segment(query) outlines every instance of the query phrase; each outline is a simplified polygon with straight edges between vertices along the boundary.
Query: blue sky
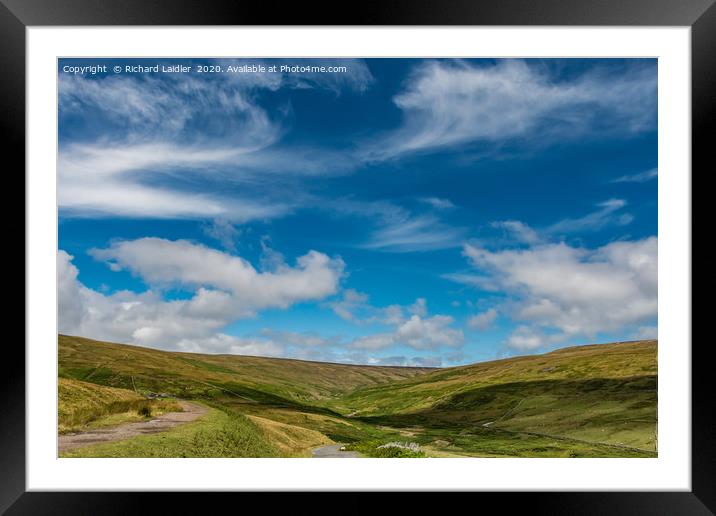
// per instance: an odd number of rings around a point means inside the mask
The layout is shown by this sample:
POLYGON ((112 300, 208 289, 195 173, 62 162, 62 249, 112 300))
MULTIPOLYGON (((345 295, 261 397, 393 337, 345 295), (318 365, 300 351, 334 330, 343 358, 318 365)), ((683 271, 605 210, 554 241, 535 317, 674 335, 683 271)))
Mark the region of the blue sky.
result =
POLYGON ((58 254, 59 330, 64 333, 172 350, 278 356, 357 363, 448 366, 587 343, 657 337, 657 61, 630 59, 433 60, 411 59, 200 60, 194 59, 64 59, 59 62, 58 254), (162 71, 177 63, 189 67, 186 73, 162 71))

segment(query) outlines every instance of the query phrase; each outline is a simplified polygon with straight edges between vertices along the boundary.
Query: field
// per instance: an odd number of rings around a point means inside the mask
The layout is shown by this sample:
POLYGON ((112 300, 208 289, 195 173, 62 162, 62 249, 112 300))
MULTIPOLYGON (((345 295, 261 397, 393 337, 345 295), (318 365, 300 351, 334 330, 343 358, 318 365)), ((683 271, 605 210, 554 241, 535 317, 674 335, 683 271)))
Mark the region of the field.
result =
POLYGON ((526 356, 445 369, 358 366, 243 356, 176 353, 59 335, 60 431, 92 424, 116 413, 128 415, 137 408, 131 404, 152 403, 156 412, 168 408, 172 398, 188 399, 209 406, 209 412, 198 420, 162 433, 75 449, 65 456, 143 457, 148 456, 177 457, 309 457, 313 448, 337 442, 370 457, 655 457, 657 453, 657 341, 646 341, 573 347, 541 355, 526 356), (85 413, 83 417, 68 420, 67 413, 85 413), (147 401, 146 397, 159 395, 165 399, 147 401), (78 412, 73 406, 91 407, 78 412))
POLYGON ((133 391, 103 386, 87 382, 60 377, 58 384, 58 433, 67 433, 99 428, 134 421, 140 421, 178 408, 177 403, 170 400, 151 400, 133 391))

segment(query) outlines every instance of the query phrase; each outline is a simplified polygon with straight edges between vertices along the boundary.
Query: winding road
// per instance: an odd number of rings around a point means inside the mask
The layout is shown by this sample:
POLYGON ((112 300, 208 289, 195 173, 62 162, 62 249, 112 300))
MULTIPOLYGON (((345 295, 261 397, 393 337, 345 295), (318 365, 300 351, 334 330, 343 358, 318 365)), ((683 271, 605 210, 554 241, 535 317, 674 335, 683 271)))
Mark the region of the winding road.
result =
POLYGON ((312 458, 358 458, 362 457, 358 452, 352 451, 341 451, 340 448, 344 445, 338 444, 328 445, 313 449, 312 458))

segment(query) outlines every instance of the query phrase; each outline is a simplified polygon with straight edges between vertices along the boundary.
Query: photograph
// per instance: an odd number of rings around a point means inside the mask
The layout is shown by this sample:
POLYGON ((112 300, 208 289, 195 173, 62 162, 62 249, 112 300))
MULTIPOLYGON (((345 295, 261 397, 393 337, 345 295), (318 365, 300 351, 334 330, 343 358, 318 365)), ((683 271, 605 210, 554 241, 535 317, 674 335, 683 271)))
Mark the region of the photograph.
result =
POLYGON ((445 57, 296 58, 262 57, 58 57, 57 61, 57 456, 61 458, 416 458, 658 458, 658 278, 659 60, 655 58, 471 58, 445 57))

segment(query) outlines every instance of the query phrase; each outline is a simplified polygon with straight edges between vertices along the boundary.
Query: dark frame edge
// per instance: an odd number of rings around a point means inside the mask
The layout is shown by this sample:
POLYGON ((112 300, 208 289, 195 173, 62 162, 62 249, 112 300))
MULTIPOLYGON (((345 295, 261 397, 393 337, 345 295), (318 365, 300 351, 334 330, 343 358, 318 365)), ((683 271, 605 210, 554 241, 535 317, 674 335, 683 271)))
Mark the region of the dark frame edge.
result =
MULTIPOLYGON (((4 42, 0 47, 0 102, 2 115, 0 121, 3 137, 3 158, 21 170, 25 171, 25 25, 17 16, 2 3, 0 3, 0 33, 4 42)), ((0 376, 0 398, 3 407, 2 420, 0 427, 0 471, 5 472, 0 487, 0 515, 22 495, 26 489, 25 438, 25 356, 24 347, 7 346, 6 360, 14 366, 5 368, 4 374, 0 376)), ((23 263, 26 257, 25 248, 25 225, 21 235, 16 235, 23 243, 23 263)), ((25 203, 25 186, 23 173, 22 194, 21 202, 25 203)), ((21 305, 25 306, 25 293, 21 305)), ((6 170, 12 168, 11 164, 6 170)))
MULTIPOLYGON (((516 493, 506 505, 518 507, 529 495, 533 513, 542 514, 568 513, 575 510, 583 514, 710 514, 716 514, 716 498, 714 462, 716 455, 716 438, 711 430, 716 425, 710 390, 694 388, 692 394, 692 492, 664 493, 516 493)), ((25 434, 25 350, 19 350, 14 358, 16 367, 6 369, 0 380, 0 395, 4 401, 3 423, 0 427, 0 443, 16 443, 0 449, 0 471, 14 473, 0 481, 0 514, 45 513, 51 508, 54 514, 106 514, 134 512, 146 513, 152 505, 149 493, 138 493, 128 496, 124 493, 26 493, 25 434)), ((619 12, 611 23, 615 25, 692 25, 692 170, 712 164, 711 142, 707 136, 716 133, 716 7, 714 0, 691 2, 689 11, 661 13, 659 21, 649 14, 642 22, 634 21, 634 12, 619 12)), ((1 126, 5 135, 6 156, 17 158, 12 162, 25 169, 25 25, 63 25, 68 12, 72 16, 77 9, 68 8, 62 16, 55 12, 38 12, 40 1, 26 1, 34 10, 30 14, 13 0, 1 0, 0 5, 0 32, 4 41, 0 48, 0 69, 3 75, 0 84, 1 126), (14 4, 12 11, 6 3, 14 4)), ((466 8, 462 1, 462 7, 453 11, 465 15, 458 24, 479 23, 489 25, 510 24, 508 10, 497 7, 482 9, 466 8)), ((692 346, 692 384, 705 387, 709 384, 711 364, 703 348, 692 346)), ((583 20, 573 20, 554 9, 555 1, 548 0, 551 9, 526 24, 585 25, 583 20)), ((405 9, 385 10, 380 13, 372 11, 373 24, 409 24, 412 17, 405 14, 405 9)), ((110 23, 106 18, 110 11, 99 12, 88 8, 83 25, 110 23)), ((117 23, 137 24, 136 11, 128 6, 116 19, 117 23)), ((263 18, 251 9, 246 9, 239 18, 244 24, 249 19, 263 18)), ((175 502, 183 503, 190 493, 169 494, 175 502)), ((155 2, 150 18, 157 20, 162 16, 155 2)), ((415 24, 426 24, 423 11, 415 24)), ((232 17, 227 15, 222 23, 230 25, 232 17)), ((497 497, 495 493, 484 493, 481 497, 497 497)), ((198 495, 206 503, 207 492, 198 495)), ((175 24, 171 19, 156 24, 175 24)), ((158 499, 166 500, 168 495, 159 495, 158 499)), ((204 23, 204 16, 193 23, 204 23)), ((225 498, 231 494, 214 494, 225 498)), ((601 24, 597 15, 594 25, 601 24)), ((79 0, 71 4, 85 3, 79 0)))
MULTIPOLYGON (((693 210, 693 188, 694 170, 700 169, 703 176, 708 170, 713 168, 713 136, 716 132, 716 4, 712 4, 691 26, 692 73, 692 226, 692 279, 693 275, 694 222, 701 220, 700 213, 693 210)), ((712 513, 716 513, 716 436, 713 430, 716 426, 716 411, 710 391, 707 387, 712 379, 712 372, 706 344, 695 345, 692 338, 691 348, 692 353, 692 489, 694 494, 712 513)), ((693 279, 692 283, 692 322, 697 309, 706 310, 703 306, 693 305, 693 279)))

